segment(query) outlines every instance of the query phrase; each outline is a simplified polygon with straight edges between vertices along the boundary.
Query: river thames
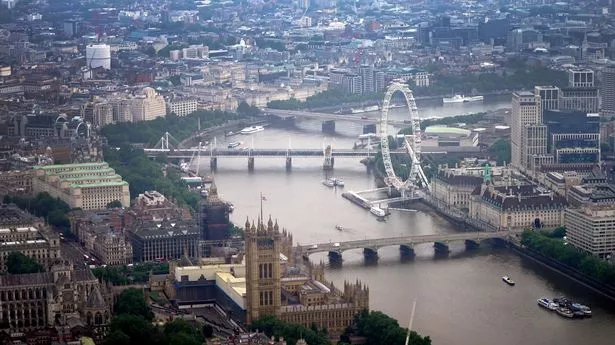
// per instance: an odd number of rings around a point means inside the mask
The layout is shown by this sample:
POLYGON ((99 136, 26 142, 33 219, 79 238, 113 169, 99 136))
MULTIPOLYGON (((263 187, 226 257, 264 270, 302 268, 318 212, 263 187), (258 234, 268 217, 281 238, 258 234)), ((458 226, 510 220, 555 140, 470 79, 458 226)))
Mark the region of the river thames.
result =
MULTIPOLYGON (((505 249, 496 249, 485 246, 476 251, 465 252, 464 242, 451 244, 449 257, 435 258, 431 244, 415 246, 416 259, 401 262, 398 246, 379 249, 378 264, 365 264, 361 250, 344 251, 342 266, 329 266, 326 255, 313 255, 310 259, 327 263, 326 277, 340 287, 346 281, 360 280, 370 287, 370 309, 382 311, 395 318, 405 327, 409 320, 413 298, 418 301, 413 328, 421 334, 431 336, 433 344, 458 345, 497 344, 509 345, 528 344, 612 344, 615 340, 615 311, 613 305, 589 292, 583 287, 505 249), (565 295, 592 306, 594 318, 579 320, 564 319, 537 306, 536 299, 565 295), (511 288, 500 280, 502 275, 509 275, 518 283, 511 288)), ((341 197, 342 190, 325 187, 321 182, 324 177, 321 158, 294 158, 292 172, 285 172, 284 158, 256 158, 254 173, 248 173, 246 157, 234 158, 219 157, 215 179, 220 195, 235 205, 232 221, 241 225, 247 217, 254 220, 260 212, 260 192, 266 199, 263 203, 263 213, 278 219, 279 223, 293 234, 295 243, 305 244, 417 234, 447 233, 456 231, 448 222, 432 212, 393 211, 386 222, 378 222, 370 213, 341 197), (335 230, 336 224, 344 227, 343 231, 335 230)), ((243 147, 268 148, 287 148, 289 144, 294 148, 323 148, 323 143, 332 144, 334 148, 351 148, 361 130, 361 125, 341 122, 336 123, 337 136, 322 135, 319 121, 298 121, 292 129, 273 128, 248 136, 236 136, 225 139, 222 133, 217 136, 218 144, 226 146, 229 141, 244 141, 243 147)), ((356 158, 338 158, 332 175, 345 180, 345 190, 361 191, 375 187, 374 178, 356 158)), ((419 106, 421 117, 448 116, 510 107, 510 101, 502 99, 482 104, 465 104, 454 107, 438 105, 419 106)), ((392 118, 404 120, 403 110, 395 109, 392 118)), ((201 169, 209 171, 209 158, 202 158, 201 169)), ((366 116, 377 118, 379 114, 373 113, 366 116)))

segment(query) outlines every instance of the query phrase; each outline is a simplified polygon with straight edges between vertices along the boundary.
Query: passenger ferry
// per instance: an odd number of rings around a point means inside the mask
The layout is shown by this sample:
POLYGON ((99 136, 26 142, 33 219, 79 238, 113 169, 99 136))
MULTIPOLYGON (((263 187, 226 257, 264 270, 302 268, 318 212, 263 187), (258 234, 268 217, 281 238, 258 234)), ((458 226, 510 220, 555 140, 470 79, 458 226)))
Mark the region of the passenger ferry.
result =
POLYGON ((228 144, 228 148, 231 149, 235 148, 243 144, 243 142, 232 142, 228 144))
POLYGON ((558 307, 558 304, 553 302, 552 300, 543 297, 537 300, 538 305, 551 311, 555 311, 558 307))
POLYGON ((377 111, 380 109, 378 105, 373 105, 375 106, 369 106, 364 108, 360 108, 356 109, 357 108, 351 108, 351 113, 354 114, 369 112, 377 111))
POLYGON ((479 96, 467 97, 463 95, 454 95, 453 97, 443 98, 443 103, 465 103, 470 102, 483 101, 484 97, 483 96, 479 96))
POLYGON ((376 216, 380 218, 382 218, 386 216, 386 214, 385 210, 384 210, 379 207, 378 207, 375 206, 370 208, 370 212, 376 216))
POLYGON ((264 131, 264 127, 262 126, 252 126, 244 128, 239 132, 244 135, 245 135, 254 133, 262 131, 264 131))

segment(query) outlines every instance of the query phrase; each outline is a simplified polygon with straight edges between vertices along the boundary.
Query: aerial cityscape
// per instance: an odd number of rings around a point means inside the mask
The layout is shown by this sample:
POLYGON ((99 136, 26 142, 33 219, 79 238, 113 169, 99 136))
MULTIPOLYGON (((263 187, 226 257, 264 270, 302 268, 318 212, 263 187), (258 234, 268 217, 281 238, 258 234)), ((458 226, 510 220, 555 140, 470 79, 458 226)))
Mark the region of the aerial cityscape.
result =
POLYGON ((273 345, 612 344, 615 334, 615 1, 610 0, 564 1, 538 0, 389 0, 150 0, 0 0, 0 345, 131 345, 268 344, 273 345))

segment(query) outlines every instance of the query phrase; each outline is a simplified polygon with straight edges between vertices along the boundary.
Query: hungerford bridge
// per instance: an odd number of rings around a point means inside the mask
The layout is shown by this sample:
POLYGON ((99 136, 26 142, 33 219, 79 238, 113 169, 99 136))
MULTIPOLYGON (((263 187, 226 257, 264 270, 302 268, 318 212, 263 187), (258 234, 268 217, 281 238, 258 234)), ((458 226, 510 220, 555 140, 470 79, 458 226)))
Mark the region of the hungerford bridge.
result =
POLYGON ((295 248, 302 257, 307 259, 311 254, 318 253, 327 252, 332 259, 339 259, 344 251, 356 249, 363 249, 365 257, 377 257, 378 249, 391 246, 400 246, 400 252, 404 255, 412 255, 414 251, 414 245, 425 243, 434 243, 435 250, 448 252, 448 242, 465 241, 467 247, 472 247, 476 246, 482 241, 492 239, 506 239, 513 237, 522 233, 523 229, 513 229, 515 230, 487 232, 483 231, 479 232, 469 232, 442 234, 420 235, 413 235, 387 238, 355 240, 339 242, 331 242, 308 245, 300 245, 295 248))

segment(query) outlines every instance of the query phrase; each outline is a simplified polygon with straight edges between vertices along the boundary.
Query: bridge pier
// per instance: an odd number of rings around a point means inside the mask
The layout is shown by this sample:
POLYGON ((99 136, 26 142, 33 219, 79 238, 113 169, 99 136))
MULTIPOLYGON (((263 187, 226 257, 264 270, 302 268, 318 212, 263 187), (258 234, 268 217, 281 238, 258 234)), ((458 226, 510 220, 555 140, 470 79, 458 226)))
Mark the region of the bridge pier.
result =
POLYGON ((415 252, 412 245, 400 245, 400 254, 402 258, 410 258, 415 257, 415 252))
POLYGON ((210 159, 210 166, 211 170, 216 170, 217 168, 217 157, 213 156, 210 159))
POLYGON ((253 157, 248 157, 248 171, 253 172, 254 170, 254 164, 255 158, 253 157))
POLYGON ((338 263, 342 261, 342 256, 341 252, 335 251, 330 251, 328 254, 328 255, 330 262, 338 263))
POLYGON ((377 261, 378 259, 378 253, 376 249, 370 248, 364 248, 363 251, 364 257, 366 261, 377 261))
POLYGON ((334 134, 335 132, 335 121, 333 120, 327 120, 322 122, 321 129, 323 133, 334 134))
POLYGON ((332 170, 333 170, 334 166, 334 157, 330 156, 330 157, 325 156, 323 163, 323 170, 327 171, 332 170))
POLYGON ((477 249, 480 245, 481 244, 477 241, 471 240, 465 240, 465 246, 466 250, 473 250, 477 249))
POLYGON ((363 125, 362 134, 377 133, 377 131, 376 124, 365 124, 367 125, 363 125))
POLYGON ((292 157, 288 156, 286 158, 286 171, 288 171, 292 170, 292 157))
POLYGON ((434 245, 433 245, 435 253, 438 254, 442 254, 446 255, 451 252, 450 251, 448 244, 449 243, 441 242, 434 242, 434 245))

